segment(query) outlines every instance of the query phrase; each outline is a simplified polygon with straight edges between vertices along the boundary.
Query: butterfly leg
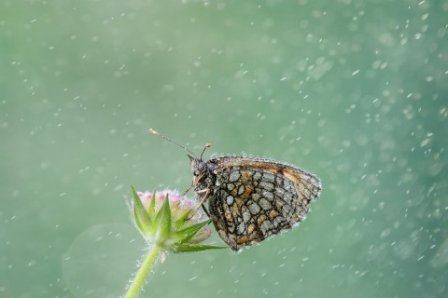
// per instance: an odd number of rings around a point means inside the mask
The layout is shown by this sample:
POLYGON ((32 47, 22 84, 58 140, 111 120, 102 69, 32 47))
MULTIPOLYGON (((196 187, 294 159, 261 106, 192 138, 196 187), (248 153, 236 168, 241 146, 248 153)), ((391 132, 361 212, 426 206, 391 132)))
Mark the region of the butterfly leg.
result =
POLYGON ((204 203, 206 200, 210 192, 210 190, 209 189, 205 189, 197 192, 198 193, 204 193, 204 195, 201 199, 197 206, 195 207, 196 211, 199 207, 202 207, 203 210, 210 219, 210 214, 206 208, 205 207, 204 203))
POLYGON ((208 197, 210 193, 210 189, 206 188, 207 189, 203 189, 199 191, 197 191, 197 194, 201 194, 204 193, 202 198, 201 199, 199 203, 195 208, 197 209, 204 204, 204 203, 208 197))
POLYGON ((207 209, 203 203, 201 206, 203 210, 210 219, 210 214, 208 210, 207 209))
POLYGON ((192 189, 193 185, 193 184, 189 186, 181 195, 182 196, 184 196, 192 189))

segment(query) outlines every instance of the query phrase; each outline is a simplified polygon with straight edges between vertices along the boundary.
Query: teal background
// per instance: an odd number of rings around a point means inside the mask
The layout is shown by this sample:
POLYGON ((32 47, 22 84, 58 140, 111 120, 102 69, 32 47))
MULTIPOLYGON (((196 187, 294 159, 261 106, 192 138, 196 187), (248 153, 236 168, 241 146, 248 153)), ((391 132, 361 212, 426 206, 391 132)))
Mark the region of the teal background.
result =
MULTIPOLYGON (((130 184, 141 190, 172 188, 184 190, 191 180, 189 161, 182 150, 148 134, 147 128, 154 127, 199 153, 205 142, 214 143, 208 154, 246 154, 287 161, 318 174, 324 183, 321 198, 313 204, 311 213, 301 226, 237 254, 227 250, 170 256, 153 271, 142 297, 448 297, 448 155, 448 1, 388 1, 384 0, 292 1, 117 1, 95 0, 67 1, 1 0, 0 11, 0 297, 120 297, 146 246, 132 225, 128 204, 130 184)), ((221 244, 216 234, 210 241, 221 244)))

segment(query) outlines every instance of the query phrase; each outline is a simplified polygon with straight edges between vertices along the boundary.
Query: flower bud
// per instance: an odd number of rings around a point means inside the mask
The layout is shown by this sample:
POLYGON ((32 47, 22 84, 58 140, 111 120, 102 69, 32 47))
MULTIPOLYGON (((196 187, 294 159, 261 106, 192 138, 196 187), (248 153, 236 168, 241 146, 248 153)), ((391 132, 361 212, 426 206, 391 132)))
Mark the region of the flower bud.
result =
POLYGON ((167 190, 153 193, 149 192, 137 192, 132 188, 133 199, 133 207, 134 219, 137 227, 147 242, 151 243, 155 243, 167 250, 176 252, 204 250, 208 249, 223 248, 221 247, 206 245, 197 245, 210 237, 211 231, 207 226, 210 222, 202 209, 198 208, 193 200, 181 195, 177 191, 167 190))

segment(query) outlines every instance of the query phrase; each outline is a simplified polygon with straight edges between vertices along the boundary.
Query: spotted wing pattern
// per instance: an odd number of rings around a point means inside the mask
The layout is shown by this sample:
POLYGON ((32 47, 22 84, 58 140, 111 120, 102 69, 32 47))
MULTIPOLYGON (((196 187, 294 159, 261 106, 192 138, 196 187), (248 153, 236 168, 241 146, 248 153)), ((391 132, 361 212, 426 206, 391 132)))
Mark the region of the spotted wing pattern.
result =
POLYGON ((292 227, 304 219, 305 215, 309 210, 309 203, 318 196, 321 189, 320 180, 316 176, 298 168, 269 160, 238 157, 222 157, 208 162, 215 165, 216 179, 209 201, 209 209, 211 218, 220 237, 234 250, 238 250, 242 247, 257 243, 281 231, 292 227))

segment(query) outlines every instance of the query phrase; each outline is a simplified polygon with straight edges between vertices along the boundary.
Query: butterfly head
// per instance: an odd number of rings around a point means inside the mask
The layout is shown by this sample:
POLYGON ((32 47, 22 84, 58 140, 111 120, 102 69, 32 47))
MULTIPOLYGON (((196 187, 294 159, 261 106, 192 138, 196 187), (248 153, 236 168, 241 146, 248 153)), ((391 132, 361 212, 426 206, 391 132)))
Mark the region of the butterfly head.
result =
POLYGON ((210 179, 212 169, 208 162, 203 160, 203 155, 206 149, 211 147, 211 144, 206 144, 199 158, 197 158, 189 153, 188 156, 191 162, 191 168, 193 175, 193 185, 196 190, 204 189, 209 187, 211 182, 209 181, 210 179))
POLYGON ((188 155, 188 156, 191 162, 191 169, 194 176, 200 176, 205 174, 207 167, 206 162, 201 159, 199 159, 189 154, 188 155))

